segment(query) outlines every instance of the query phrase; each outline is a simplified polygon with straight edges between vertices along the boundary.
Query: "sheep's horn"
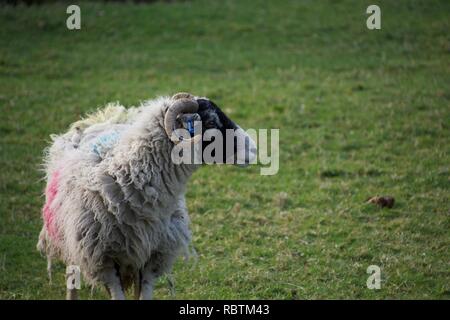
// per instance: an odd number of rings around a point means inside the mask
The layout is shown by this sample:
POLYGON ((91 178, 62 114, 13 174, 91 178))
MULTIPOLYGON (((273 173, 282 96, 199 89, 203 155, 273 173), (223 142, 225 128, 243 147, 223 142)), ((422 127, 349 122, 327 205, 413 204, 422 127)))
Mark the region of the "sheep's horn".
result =
MULTIPOLYGON (((198 103, 195 101, 193 96, 187 93, 178 93, 171 98, 175 101, 168 109, 165 116, 164 120, 164 124, 165 130, 169 138, 172 141, 177 144, 177 143, 181 142, 179 138, 174 135, 173 134, 176 119, 179 114, 186 113, 196 113, 198 110, 198 103)), ((190 142, 197 143, 201 138, 201 134, 200 134, 188 139, 183 140, 183 142, 190 142)))
POLYGON ((192 94, 185 92, 179 92, 172 96, 172 99, 175 100, 181 99, 184 98, 194 100, 194 96, 192 94))

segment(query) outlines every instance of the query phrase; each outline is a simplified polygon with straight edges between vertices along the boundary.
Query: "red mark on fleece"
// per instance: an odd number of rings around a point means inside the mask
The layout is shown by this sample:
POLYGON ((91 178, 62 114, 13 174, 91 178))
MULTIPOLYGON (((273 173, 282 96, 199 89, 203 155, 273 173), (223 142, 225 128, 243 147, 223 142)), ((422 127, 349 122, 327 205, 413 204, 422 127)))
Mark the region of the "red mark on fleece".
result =
POLYGON ((46 202, 43 208, 43 217, 47 231, 50 237, 55 240, 57 239, 57 226, 56 226, 54 205, 52 204, 58 192, 59 171, 57 169, 51 176, 48 182, 45 193, 46 197, 46 202))

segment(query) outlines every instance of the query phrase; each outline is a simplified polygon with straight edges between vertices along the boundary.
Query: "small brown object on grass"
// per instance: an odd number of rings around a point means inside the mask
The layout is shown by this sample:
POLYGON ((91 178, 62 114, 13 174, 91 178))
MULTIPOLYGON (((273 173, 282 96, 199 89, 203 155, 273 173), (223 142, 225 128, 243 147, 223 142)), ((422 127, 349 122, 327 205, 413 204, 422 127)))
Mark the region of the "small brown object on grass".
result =
POLYGON ((275 205, 281 209, 283 209, 286 205, 289 197, 287 193, 285 192, 281 192, 277 194, 276 194, 273 200, 275 205))
POLYGON ((370 198, 365 202, 367 203, 371 203, 380 206, 381 208, 388 207, 386 208, 391 208, 394 206, 395 200, 393 197, 387 196, 375 196, 370 198))

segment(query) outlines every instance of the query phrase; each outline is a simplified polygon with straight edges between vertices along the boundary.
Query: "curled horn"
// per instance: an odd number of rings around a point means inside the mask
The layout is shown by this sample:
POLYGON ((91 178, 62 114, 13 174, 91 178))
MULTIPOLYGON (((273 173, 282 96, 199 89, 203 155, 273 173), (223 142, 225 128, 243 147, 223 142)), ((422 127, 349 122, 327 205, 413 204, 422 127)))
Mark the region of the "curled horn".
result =
POLYGON ((194 96, 192 94, 185 92, 179 92, 172 96, 172 100, 178 100, 184 98, 194 100, 194 96))
MULTIPOLYGON (((173 102, 166 112, 164 120, 164 124, 165 130, 169 138, 176 144, 182 141, 173 134, 175 126, 175 122, 178 115, 184 113, 196 113, 198 110, 198 104, 196 100, 195 102, 194 96, 188 93, 181 92, 176 94, 172 97, 173 102)), ((183 142, 194 143, 198 142, 201 138, 201 133, 191 138, 183 140, 183 142)))

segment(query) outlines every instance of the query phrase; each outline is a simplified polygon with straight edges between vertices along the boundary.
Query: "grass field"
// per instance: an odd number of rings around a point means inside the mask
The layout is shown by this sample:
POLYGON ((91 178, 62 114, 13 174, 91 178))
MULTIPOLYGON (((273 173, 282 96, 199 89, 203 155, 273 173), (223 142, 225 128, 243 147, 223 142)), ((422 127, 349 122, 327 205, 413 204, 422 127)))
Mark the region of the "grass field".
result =
MULTIPOLYGON (((46 261, 34 250, 41 224, 40 214, 44 184, 38 167, 50 134, 60 132, 86 112, 92 111, 110 101, 131 105, 158 95, 186 91, 210 97, 244 128, 280 128, 280 170, 276 176, 260 176, 258 166, 243 169, 227 166, 203 168, 192 177, 187 196, 198 260, 188 262, 178 261, 174 270, 176 297, 171 296, 165 279, 158 281, 155 299, 281 299, 354 298, 381 299, 450 298, 450 156, 450 48, 449 27, 450 3, 446 1, 376 1, 382 12, 382 30, 369 31, 366 27, 366 8, 373 1, 272 1, 238 0, 212 1, 200 0, 143 5, 80 2, 82 25, 81 31, 68 31, 65 26, 67 4, 49 4, 27 7, 0 7, 0 299, 59 299, 65 296, 64 266, 57 265, 54 284, 50 285, 46 277, 46 261), (382 286, 379 291, 366 288, 367 267, 373 264, 381 266, 382 286), (381 209, 364 203, 367 198, 377 194, 395 196, 396 203, 393 209, 381 209), (288 193, 288 201, 281 207, 277 203, 277 194, 288 193)), ((81 298, 106 298, 105 291, 83 287, 81 298)))

